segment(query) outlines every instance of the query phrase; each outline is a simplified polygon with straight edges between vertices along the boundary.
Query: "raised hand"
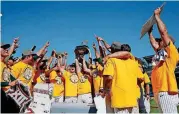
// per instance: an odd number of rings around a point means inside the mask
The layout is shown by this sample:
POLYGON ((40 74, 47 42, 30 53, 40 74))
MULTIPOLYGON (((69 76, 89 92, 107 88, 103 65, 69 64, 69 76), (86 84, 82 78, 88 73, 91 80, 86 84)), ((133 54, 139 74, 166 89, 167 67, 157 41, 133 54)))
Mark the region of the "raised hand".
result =
POLYGON ((15 44, 18 43, 19 39, 19 37, 15 38, 14 38, 13 44, 14 42, 15 44))
POLYGON ((93 48, 96 49, 96 45, 93 41, 93 48))
POLYGON ((17 43, 15 43, 14 46, 15 49, 19 47, 19 44, 17 43))
POLYGON ((68 56, 68 53, 66 52, 64 52, 64 56, 68 56))
POLYGON ((42 54, 43 57, 48 51, 47 48, 42 54))
POLYGON ((151 34, 153 29, 153 25, 148 32, 148 34, 151 34))
POLYGON ((99 41, 103 41, 103 38, 99 37, 97 37, 98 42, 99 41))
POLYGON ((161 8, 160 7, 158 8, 154 11, 155 17, 156 15, 159 16, 161 12, 161 8))
POLYGON ((59 57, 57 58, 62 58, 63 56, 63 54, 61 54, 57 56, 59 57))
POLYGON ((47 43, 46 41, 45 47, 48 47, 50 44, 49 40, 47 43))
POLYGON ((14 49, 18 48, 19 46, 19 42, 18 44, 19 40, 19 37, 16 38, 15 37, 13 41, 14 45, 14 49))

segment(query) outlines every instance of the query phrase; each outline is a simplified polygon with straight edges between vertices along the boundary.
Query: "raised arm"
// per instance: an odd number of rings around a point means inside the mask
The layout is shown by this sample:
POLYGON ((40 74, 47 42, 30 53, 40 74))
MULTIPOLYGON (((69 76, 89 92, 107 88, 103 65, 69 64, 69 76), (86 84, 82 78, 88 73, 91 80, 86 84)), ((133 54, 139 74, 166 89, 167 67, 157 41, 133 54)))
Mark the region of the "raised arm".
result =
POLYGON ((91 64, 92 64, 92 57, 90 49, 88 49, 89 53, 88 63, 91 64))
POLYGON ((75 58, 76 70, 76 71, 78 75, 81 71, 79 64, 79 61, 76 59, 75 58))
POLYGON ((83 65, 83 70, 88 73, 90 74, 91 72, 91 70, 87 68, 85 60, 85 58, 83 58, 83 63, 82 67, 83 65))
POLYGON ((47 77, 48 75, 49 77, 49 74, 53 71, 61 70, 59 71, 63 72, 64 71, 60 68, 63 68, 60 66, 59 59, 57 59, 57 65, 49 70, 45 73, 47 77))
POLYGON ((100 37, 97 38, 98 41, 102 41, 104 45, 109 52, 111 52, 110 46, 111 47, 105 40, 104 42, 104 39, 100 37))
POLYGON ((154 12, 157 24, 158 29, 160 33, 162 40, 163 41, 165 46, 169 45, 169 43, 171 40, 168 34, 167 29, 165 25, 162 21, 160 17, 161 8, 157 8, 154 12))
POLYGON ((48 41, 36 54, 39 56, 43 53, 50 44, 48 41))
POLYGON ((14 39, 14 40, 8 52, 9 54, 9 56, 11 56, 15 50, 17 47, 18 49, 19 43, 18 45, 19 37, 15 38, 14 39))
POLYGON ((43 59, 43 58, 47 52, 47 50, 43 51, 43 52, 40 57, 40 59, 39 57, 36 61, 36 65, 40 64, 40 63, 43 59))
POLYGON ((47 62, 47 69, 50 69, 50 66, 52 62, 54 56, 55 57, 56 57, 56 53, 55 50, 53 50, 50 57, 47 62))
POLYGON ((96 58, 100 58, 100 55, 98 51, 97 50, 95 43, 93 43, 93 50, 94 48, 96 58))
POLYGON ((116 52, 112 54, 110 54, 103 58, 103 61, 104 63, 110 58, 125 59, 127 59, 132 57, 130 53, 131 52, 125 51, 119 51, 121 52, 116 52))
POLYGON ((107 56, 106 49, 104 45, 102 48, 104 56, 104 57, 107 56))
POLYGON ((150 41, 151 44, 155 52, 156 50, 157 52, 157 50, 159 47, 159 45, 156 41, 152 33, 152 27, 148 33, 150 41))
POLYGON ((60 55, 56 58, 58 58, 58 64, 61 66, 63 66, 63 59, 62 55, 60 55))
POLYGON ((68 53, 66 52, 64 52, 63 61, 63 65, 66 69, 67 65, 67 61, 68 53))
POLYGON ((99 39, 98 41, 98 36, 95 35, 96 38, 98 43, 100 54, 100 55, 103 59, 104 55, 101 42, 100 41, 99 39))

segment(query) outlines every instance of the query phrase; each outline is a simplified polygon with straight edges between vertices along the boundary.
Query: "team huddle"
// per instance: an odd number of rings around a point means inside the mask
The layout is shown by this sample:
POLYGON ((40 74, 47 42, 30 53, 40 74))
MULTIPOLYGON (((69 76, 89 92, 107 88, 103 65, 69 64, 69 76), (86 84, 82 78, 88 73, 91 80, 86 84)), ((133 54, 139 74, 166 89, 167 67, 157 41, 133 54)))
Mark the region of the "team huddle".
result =
POLYGON ((102 38, 95 35, 95 37, 98 43, 98 48, 94 42, 92 47, 93 47, 95 53, 95 57, 93 60, 92 57, 91 51, 86 45, 78 46, 75 51, 75 56, 74 63, 67 65, 68 54, 66 52, 60 53, 53 50, 50 57, 46 57, 47 50, 50 45, 49 41, 38 51, 34 53, 35 47, 30 50, 24 51, 21 58, 14 58, 13 55, 17 50, 19 45, 19 38, 15 38, 12 44, 1 44, 1 96, 2 104, 1 112, 4 113, 6 112, 13 113, 25 112, 26 109, 31 112, 35 112, 29 106, 31 102, 30 95, 34 100, 34 92, 44 93, 50 95, 50 103, 95 103, 94 98, 100 97, 105 99, 106 107, 104 108, 106 113, 150 113, 150 88, 149 84, 151 83, 154 95, 154 98, 159 108, 162 113, 177 113, 177 106, 179 102, 178 95, 178 90, 174 72, 177 64, 179 61, 179 56, 177 48, 175 47, 173 38, 168 35, 166 27, 160 17, 161 8, 157 8, 154 12, 158 29, 161 36, 161 38, 155 38, 152 34, 152 28, 148 33, 151 44, 155 52, 155 56, 153 58, 153 67, 151 75, 151 82, 148 76, 143 67, 141 60, 132 54, 130 45, 118 42, 114 42, 110 45, 102 38), (45 84, 50 86, 48 91, 42 91, 34 88, 39 84, 45 84), (15 95, 13 94, 19 94, 22 88, 26 95, 20 97, 20 95, 15 95), (23 105, 23 109, 19 108, 23 105), (11 106, 11 110, 7 109, 11 106))

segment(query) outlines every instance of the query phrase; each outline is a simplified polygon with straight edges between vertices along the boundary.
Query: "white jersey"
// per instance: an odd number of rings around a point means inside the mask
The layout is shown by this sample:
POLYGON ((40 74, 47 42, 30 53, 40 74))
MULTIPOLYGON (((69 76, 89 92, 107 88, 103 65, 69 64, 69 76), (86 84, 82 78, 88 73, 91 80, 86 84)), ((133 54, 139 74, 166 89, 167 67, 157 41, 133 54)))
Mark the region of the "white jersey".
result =
POLYGON ((26 112, 39 113, 50 113, 51 104, 50 93, 51 95, 51 90, 53 90, 53 85, 51 84, 45 84, 39 83, 37 84, 36 84, 33 91, 33 96, 34 94, 33 100, 30 105, 26 111, 26 112))

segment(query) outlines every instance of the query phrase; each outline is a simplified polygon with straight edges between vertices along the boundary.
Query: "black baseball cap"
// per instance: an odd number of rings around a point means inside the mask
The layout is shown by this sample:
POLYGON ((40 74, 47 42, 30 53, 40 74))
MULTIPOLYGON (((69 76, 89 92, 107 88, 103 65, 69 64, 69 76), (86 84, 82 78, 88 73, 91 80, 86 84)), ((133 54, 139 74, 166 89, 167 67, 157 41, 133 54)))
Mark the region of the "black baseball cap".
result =
POLYGON ((76 65, 77 64, 73 63, 69 66, 72 67, 76 67, 76 65))
POLYGON ((10 46, 10 44, 5 44, 1 43, 1 48, 6 49, 8 49, 10 46))

